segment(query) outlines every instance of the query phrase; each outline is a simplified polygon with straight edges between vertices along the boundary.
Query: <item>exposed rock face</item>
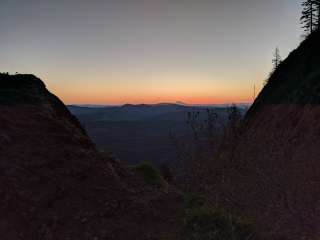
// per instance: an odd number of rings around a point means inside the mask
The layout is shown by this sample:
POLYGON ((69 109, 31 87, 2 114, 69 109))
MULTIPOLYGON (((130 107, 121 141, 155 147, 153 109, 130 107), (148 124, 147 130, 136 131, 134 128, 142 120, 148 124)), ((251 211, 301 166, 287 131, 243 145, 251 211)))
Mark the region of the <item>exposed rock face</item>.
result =
POLYGON ((224 182, 225 192, 228 199, 233 199, 234 203, 244 209, 257 219, 263 229, 275 236, 287 239, 301 239, 305 237, 312 239, 319 236, 320 232, 320 88, 320 33, 317 32, 304 41, 297 50, 293 51, 272 75, 269 82, 260 94, 246 116, 245 121, 244 133, 239 142, 225 163, 226 169, 224 173, 228 176, 224 182))
POLYGON ((0 238, 4 240, 11 240, 22 239, 26 240, 73 239, 157 239, 162 232, 171 231, 173 211, 170 207, 175 208, 179 196, 173 192, 165 193, 144 185, 134 174, 111 159, 106 159, 99 155, 95 148, 76 118, 72 116, 61 101, 47 90, 42 82, 32 75, 17 75, 13 76, 1 74, 0 79, 0 229, 0 238))

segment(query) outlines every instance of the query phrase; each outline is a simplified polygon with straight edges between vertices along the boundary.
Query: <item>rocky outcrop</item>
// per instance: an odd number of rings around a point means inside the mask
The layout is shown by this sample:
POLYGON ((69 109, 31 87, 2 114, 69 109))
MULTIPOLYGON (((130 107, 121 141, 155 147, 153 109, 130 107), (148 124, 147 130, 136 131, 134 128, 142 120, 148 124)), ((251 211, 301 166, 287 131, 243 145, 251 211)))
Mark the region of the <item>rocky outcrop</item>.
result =
POLYGON ((75 117, 71 115, 62 102, 48 91, 40 80, 32 75, 12 75, 0 74, 0 233, 1 239, 6 240, 22 239, 26 240, 73 239, 157 239, 163 234, 171 231, 173 227, 174 210, 180 197, 174 190, 167 193, 146 185, 129 170, 113 160, 102 156, 96 151, 95 147, 75 117))

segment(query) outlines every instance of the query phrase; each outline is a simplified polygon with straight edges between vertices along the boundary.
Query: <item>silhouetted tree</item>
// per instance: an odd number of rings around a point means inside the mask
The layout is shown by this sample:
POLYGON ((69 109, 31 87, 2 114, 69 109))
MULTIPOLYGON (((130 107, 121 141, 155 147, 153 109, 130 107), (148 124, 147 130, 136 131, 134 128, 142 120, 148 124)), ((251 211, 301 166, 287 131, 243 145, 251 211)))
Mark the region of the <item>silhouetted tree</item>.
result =
POLYGON ((217 150, 218 150, 223 133, 224 122, 221 122, 215 109, 199 109, 195 111, 188 112, 186 124, 190 129, 190 135, 178 136, 174 136, 172 132, 170 132, 170 137, 177 154, 177 159, 174 161, 172 171, 173 169, 175 183, 184 189, 189 189, 194 188, 198 189, 205 186, 203 184, 204 179, 200 176, 207 176, 203 173, 207 171, 208 161, 209 163, 217 150))
POLYGON ((234 141, 235 139, 239 137, 241 122, 242 124, 242 115, 240 109, 234 104, 228 108, 228 120, 226 128, 225 133, 229 139, 228 140, 234 141))
POLYGON ((319 0, 305 0, 302 4, 303 8, 302 13, 301 22, 306 32, 310 34, 316 30, 317 30, 318 26, 319 26, 318 21, 319 23, 319 4, 320 4, 319 0))
POLYGON ((268 77, 264 82, 264 85, 266 85, 269 81, 270 78, 276 69, 278 68, 282 61, 282 58, 281 57, 279 48, 277 47, 275 50, 273 59, 272 60, 273 68, 268 77))
POLYGON ((314 0, 314 3, 316 6, 317 19, 316 24, 316 30, 319 30, 320 28, 320 0, 314 0))
POLYGON ((279 66, 280 65, 282 60, 281 57, 279 48, 277 47, 275 50, 274 57, 272 61, 273 65, 273 70, 276 70, 279 66))
POLYGON ((204 128, 205 134, 207 138, 208 143, 212 146, 214 146, 216 142, 216 136, 218 129, 217 130, 218 120, 218 114, 212 109, 207 109, 207 116, 205 120, 204 121, 204 128))
POLYGON ((187 118, 187 123, 190 127, 192 131, 194 140, 197 141, 199 138, 199 133, 203 126, 202 125, 200 121, 199 122, 200 116, 200 112, 198 111, 194 112, 188 112, 187 118))

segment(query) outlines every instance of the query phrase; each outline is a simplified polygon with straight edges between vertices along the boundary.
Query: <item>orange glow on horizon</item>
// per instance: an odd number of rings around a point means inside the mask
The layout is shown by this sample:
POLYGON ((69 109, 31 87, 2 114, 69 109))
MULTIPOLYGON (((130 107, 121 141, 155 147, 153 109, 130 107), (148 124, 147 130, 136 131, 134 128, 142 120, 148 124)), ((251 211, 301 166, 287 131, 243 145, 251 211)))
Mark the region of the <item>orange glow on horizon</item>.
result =
MULTIPOLYGON (((233 81, 222 77, 212 78, 211 76, 186 74, 170 74, 166 76, 160 74, 153 78, 135 77, 123 76, 123 79, 131 79, 125 85, 122 81, 117 81, 110 77, 105 76, 104 78, 97 77, 97 79, 91 76, 91 81, 82 82, 74 87, 74 83, 65 81, 65 85, 58 84, 47 87, 67 104, 119 105, 126 104, 149 104, 182 102, 188 104, 220 104, 243 103, 252 103, 253 93, 249 82, 245 83, 246 81, 244 77, 236 79, 242 80, 245 84, 239 85, 239 83, 231 85, 229 81, 233 81), (93 82, 100 82, 97 84, 90 84, 93 82)), ((63 79, 68 77, 56 78, 57 79, 63 79)))
POLYGON ((129 103, 130 104, 146 104, 169 103, 173 103, 182 102, 186 104, 204 104, 202 105, 209 104, 219 104, 242 103, 251 103, 253 100, 244 95, 234 95, 230 94, 230 96, 219 96, 215 97, 207 96, 151 96, 138 96, 134 97, 134 96, 123 97, 121 96, 109 98, 101 96, 83 96, 85 95, 79 96, 72 96, 68 95, 62 96, 58 96, 67 104, 86 104, 109 105, 120 105, 129 103))

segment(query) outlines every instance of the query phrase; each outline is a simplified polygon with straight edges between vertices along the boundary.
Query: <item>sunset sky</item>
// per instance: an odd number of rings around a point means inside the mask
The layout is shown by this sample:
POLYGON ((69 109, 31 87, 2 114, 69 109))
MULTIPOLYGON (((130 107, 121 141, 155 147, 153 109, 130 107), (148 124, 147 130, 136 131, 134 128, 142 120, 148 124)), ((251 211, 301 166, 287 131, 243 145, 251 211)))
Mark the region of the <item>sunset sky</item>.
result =
POLYGON ((252 102, 254 82, 260 89, 264 80, 272 68, 271 61, 274 49, 278 46, 283 57, 299 45, 302 31, 299 25, 300 9, 300 0, 27 0, 0 0, 0 72, 21 73, 32 73, 44 80, 49 90, 56 94, 67 104, 110 104, 171 102, 182 101, 188 103, 217 103, 252 102))

